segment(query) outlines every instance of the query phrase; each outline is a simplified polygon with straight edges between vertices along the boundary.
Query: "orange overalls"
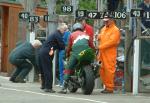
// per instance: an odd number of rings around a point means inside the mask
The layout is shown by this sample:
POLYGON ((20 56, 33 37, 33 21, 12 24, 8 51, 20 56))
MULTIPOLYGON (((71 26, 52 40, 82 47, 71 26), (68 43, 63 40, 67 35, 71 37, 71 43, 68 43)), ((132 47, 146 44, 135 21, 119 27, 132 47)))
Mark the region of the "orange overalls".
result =
POLYGON ((104 26, 101 31, 99 35, 98 34, 98 39, 99 43, 98 48, 100 52, 99 57, 98 55, 98 60, 101 61, 100 74, 101 79, 104 85, 105 85, 105 89, 108 90, 113 91, 114 87, 114 76, 116 68, 116 64, 117 50, 118 45, 120 41, 120 30, 116 27, 114 22, 108 27, 104 26))

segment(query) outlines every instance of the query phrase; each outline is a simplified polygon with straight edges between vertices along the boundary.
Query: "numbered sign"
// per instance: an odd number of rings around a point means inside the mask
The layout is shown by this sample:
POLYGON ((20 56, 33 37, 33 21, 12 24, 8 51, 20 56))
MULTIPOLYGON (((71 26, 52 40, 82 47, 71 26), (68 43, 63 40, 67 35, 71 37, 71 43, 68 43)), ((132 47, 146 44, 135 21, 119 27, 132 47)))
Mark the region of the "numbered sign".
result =
POLYGON ((143 17, 143 13, 144 11, 140 9, 131 9, 131 15, 130 13, 131 17, 143 17))
POLYGON ((105 12, 99 12, 99 19, 103 19, 105 14, 107 13, 105 12))
POLYGON ((150 19, 150 11, 148 12, 147 10, 145 13, 144 11, 144 16, 146 19, 150 19))
POLYGON ((61 6, 61 11, 64 13, 72 13, 73 11, 73 6, 69 5, 65 5, 61 6))
POLYGON ((87 13, 87 17, 91 19, 99 19, 100 17, 100 13, 98 12, 92 11, 88 11, 87 13))
POLYGON ((28 12, 20 12, 19 15, 19 19, 24 20, 28 20, 30 13, 28 12))
POLYGON ((127 16, 126 12, 114 12, 112 13, 115 19, 126 19, 127 16))
POLYGON ((38 16, 29 16, 29 22, 36 23, 38 23, 40 19, 40 17, 38 16))
POLYGON ((50 22, 50 16, 48 15, 44 15, 43 18, 45 22, 50 22))
POLYGON ((87 15, 86 16, 87 10, 77 10, 76 13, 76 17, 86 17, 87 15))

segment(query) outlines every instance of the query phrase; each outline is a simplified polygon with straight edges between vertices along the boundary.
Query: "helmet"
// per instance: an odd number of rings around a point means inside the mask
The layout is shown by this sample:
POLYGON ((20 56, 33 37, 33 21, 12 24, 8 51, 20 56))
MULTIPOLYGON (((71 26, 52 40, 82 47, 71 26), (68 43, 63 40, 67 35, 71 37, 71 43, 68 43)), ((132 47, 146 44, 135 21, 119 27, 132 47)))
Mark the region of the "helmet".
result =
POLYGON ((79 29, 81 29, 82 31, 83 27, 82 24, 78 23, 75 23, 73 26, 73 31, 79 29))

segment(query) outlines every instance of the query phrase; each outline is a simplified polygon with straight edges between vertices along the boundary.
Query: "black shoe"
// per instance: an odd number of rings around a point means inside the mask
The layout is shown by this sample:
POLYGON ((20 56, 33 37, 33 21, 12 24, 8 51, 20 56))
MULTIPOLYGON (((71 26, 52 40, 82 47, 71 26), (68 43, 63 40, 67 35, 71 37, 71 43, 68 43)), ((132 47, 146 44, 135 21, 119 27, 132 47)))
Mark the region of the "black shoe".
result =
POLYGON ((57 93, 63 94, 67 94, 67 89, 62 89, 62 90, 57 93))
POLYGON ((43 86, 41 86, 40 89, 42 89, 42 90, 46 88, 43 86))
POLYGON ((9 81, 15 82, 15 78, 11 77, 10 77, 9 81))
POLYGON ((18 83, 18 81, 17 81, 13 78, 14 79, 11 78, 8 80, 14 83, 18 83))
POLYGON ((22 79, 18 78, 16 78, 14 82, 17 83, 26 83, 26 81, 22 79))
POLYGON ((106 90, 104 90, 100 92, 106 94, 109 93, 113 93, 113 91, 108 90, 104 89, 106 90))
POLYGON ((44 89, 44 92, 54 93, 57 92, 52 89, 44 89))

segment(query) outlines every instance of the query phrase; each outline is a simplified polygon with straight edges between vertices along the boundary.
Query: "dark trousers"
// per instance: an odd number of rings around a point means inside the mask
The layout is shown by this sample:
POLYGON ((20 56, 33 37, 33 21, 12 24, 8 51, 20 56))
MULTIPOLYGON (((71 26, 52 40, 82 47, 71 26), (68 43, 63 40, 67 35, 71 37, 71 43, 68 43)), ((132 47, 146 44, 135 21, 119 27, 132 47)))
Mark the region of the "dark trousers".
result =
MULTIPOLYGON (((22 62, 21 61, 21 65, 19 61, 15 63, 16 69, 13 73, 11 77, 11 78, 16 79, 16 78, 23 79, 26 77, 32 68, 32 64, 28 62, 25 60, 22 62), (18 65, 18 63, 19 63, 19 64, 18 65)), ((17 60, 16 59, 16 61, 17 61, 17 60)))
POLYGON ((42 87, 48 89, 52 89, 53 77, 52 64, 53 56, 49 56, 49 50, 46 48, 41 48, 40 53, 40 65, 41 73, 42 87))
POLYGON ((141 52, 141 61, 145 64, 150 64, 150 50, 149 45, 150 47, 150 42, 147 40, 142 40, 141 43, 141 49, 142 47, 141 52))

